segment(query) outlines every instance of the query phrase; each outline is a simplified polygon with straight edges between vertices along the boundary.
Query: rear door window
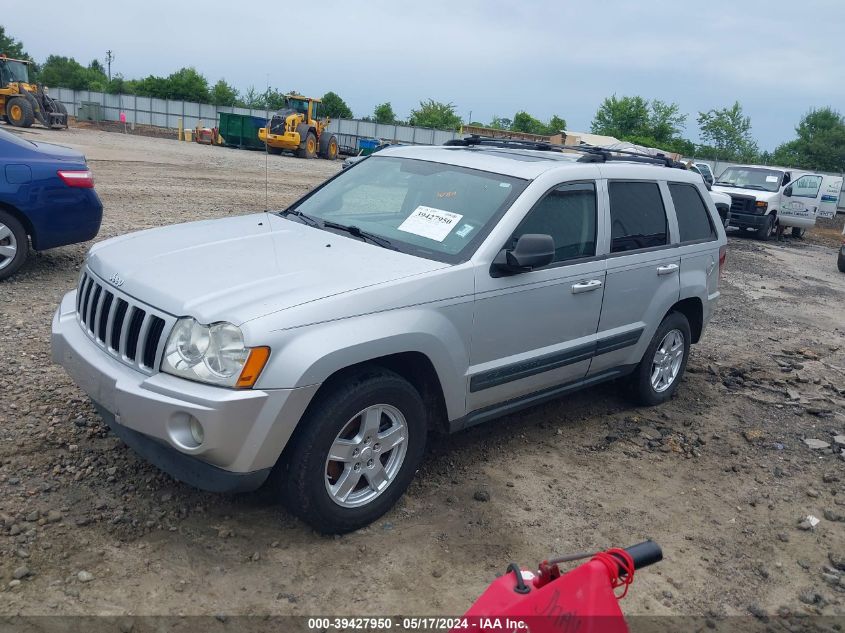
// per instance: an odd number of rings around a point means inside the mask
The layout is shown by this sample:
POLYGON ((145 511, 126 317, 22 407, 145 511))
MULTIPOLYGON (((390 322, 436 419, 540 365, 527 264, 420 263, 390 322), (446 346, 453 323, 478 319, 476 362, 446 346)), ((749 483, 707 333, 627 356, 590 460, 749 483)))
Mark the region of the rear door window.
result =
POLYGON ((716 234, 709 213, 697 187, 686 183, 669 183, 669 188, 677 217, 681 243, 685 242, 716 239, 716 234))
POLYGON ((668 227, 665 209, 659 187, 656 182, 632 181, 612 181, 608 183, 610 203, 611 233, 611 253, 625 252, 668 245, 668 227))

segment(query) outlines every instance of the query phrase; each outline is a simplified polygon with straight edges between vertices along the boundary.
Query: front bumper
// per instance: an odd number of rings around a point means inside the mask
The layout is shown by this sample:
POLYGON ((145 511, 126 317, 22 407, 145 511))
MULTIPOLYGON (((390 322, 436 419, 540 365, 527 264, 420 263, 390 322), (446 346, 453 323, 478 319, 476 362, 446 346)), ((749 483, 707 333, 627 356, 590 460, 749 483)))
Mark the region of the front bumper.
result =
POLYGON ((769 215, 764 215, 750 214, 744 213, 730 212, 730 226, 741 228, 754 228, 756 229, 765 226, 769 215))
POLYGON ((293 389, 235 390, 196 383, 160 372, 149 376, 123 364, 109 355, 83 331, 76 319, 74 291, 64 297, 52 323, 52 357, 91 398, 115 433, 144 457, 179 480, 201 488, 215 491, 248 489, 260 486, 273 467, 319 385, 293 389), (204 430, 204 440, 199 446, 191 445, 188 425, 191 418, 198 420, 204 430))

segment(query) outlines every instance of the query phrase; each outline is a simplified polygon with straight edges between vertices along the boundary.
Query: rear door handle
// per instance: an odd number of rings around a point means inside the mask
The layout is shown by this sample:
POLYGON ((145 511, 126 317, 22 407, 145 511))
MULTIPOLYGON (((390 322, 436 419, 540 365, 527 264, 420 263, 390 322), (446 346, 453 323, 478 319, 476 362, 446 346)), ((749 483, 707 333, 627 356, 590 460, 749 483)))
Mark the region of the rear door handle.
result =
POLYGON ((679 270, 679 266, 673 263, 673 264, 664 265, 657 268, 657 275, 666 275, 671 274, 679 270))
POLYGON ((583 293, 596 290, 602 287, 602 280, 590 280, 588 281, 580 282, 572 285, 571 288, 573 294, 583 293))

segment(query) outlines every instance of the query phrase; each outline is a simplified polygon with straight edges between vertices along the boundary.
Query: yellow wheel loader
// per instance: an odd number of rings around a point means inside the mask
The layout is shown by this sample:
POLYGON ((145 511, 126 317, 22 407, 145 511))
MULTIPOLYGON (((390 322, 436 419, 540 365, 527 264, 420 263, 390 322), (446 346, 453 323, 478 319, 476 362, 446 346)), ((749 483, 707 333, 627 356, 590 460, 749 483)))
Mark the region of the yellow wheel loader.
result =
POLYGON ((29 61, 12 59, 0 54, 0 115, 6 122, 18 127, 30 127, 36 119, 44 126, 50 128, 66 128, 68 123, 68 114, 64 104, 48 96, 42 87, 29 82, 29 61))
POLYGON ((258 133, 259 139, 266 144, 268 152, 278 154, 285 150, 294 152, 296 156, 303 158, 314 158, 318 156, 330 160, 336 160, 338 153, 338 144, 337 137, 328 131, 329 119, 323 112, 323 105, 320 100, 297 95, 285 95, 285 106, 273 115, 266 127, 259 128, 258 133))

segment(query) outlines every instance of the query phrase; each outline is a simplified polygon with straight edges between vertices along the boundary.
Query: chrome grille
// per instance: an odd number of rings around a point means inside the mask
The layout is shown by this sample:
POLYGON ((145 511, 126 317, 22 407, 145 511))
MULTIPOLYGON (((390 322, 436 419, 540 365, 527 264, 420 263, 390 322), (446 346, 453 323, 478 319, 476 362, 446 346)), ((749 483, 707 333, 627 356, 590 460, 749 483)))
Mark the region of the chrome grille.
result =
POLYGON ((98 278, 86 269, 82 274, 77 292, 77 320, 82 328, 104 351, 118 360, 144 373, 151 374, 158 370, 164 350, 167 334, 176 320, 171 316, 153 309, 118 291, 98 278))

